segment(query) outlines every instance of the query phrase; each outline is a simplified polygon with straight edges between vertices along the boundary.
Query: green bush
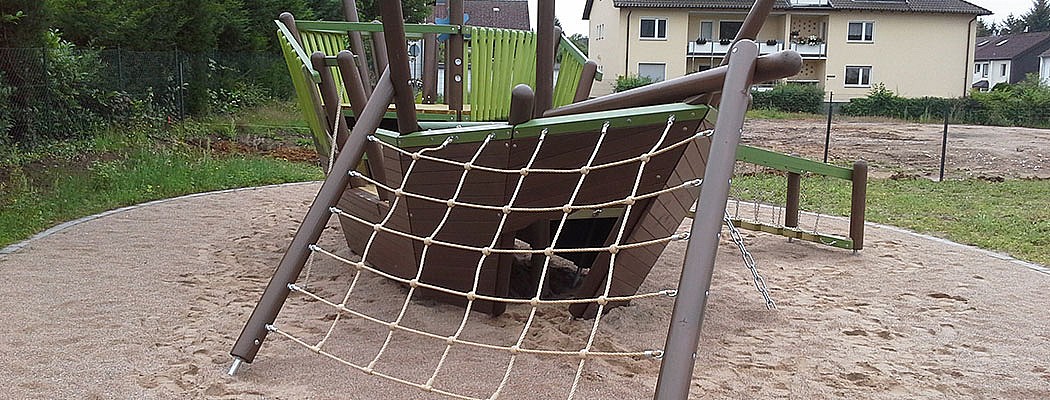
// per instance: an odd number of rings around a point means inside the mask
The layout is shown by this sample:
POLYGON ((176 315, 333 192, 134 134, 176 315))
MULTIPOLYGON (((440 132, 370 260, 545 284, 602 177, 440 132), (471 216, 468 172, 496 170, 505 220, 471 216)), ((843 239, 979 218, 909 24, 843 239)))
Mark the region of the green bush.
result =
POLYGON ((995 89, 989 92, 973 92, 970 97, 956 98, 943 98, 931 97, 909 98, 900 97, 880 84, 875 85, 867 97, 853 99, 841 109, 842 114, 856 116, 878 116, 923 121, 941 121, 947 109, 949 120, 958 123, 1005 126, 1050 127, 1050 87, 1040 83, 1038 77, 1030 76, 1025 81, 1011 85, 997 85, 995 89))
POLYGON ((787 112, 820 113, 824 95, 823 89, 816 85, 812 85, 792 83, 777 84, 771 91, 752 91, 753 108, 774 110, 787 112))
POLYGON ((614 90, 616 92, 620 92, 648 85, 654 83, 654 80, 648 76, 632 75, 624 76, 622 75, 617 77, 614 90))

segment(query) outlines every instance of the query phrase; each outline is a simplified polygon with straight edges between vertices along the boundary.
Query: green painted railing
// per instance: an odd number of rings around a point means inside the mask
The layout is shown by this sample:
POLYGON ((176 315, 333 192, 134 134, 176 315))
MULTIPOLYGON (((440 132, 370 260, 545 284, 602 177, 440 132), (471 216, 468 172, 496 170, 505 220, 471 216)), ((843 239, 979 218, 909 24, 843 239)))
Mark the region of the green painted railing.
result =
POLYGON ((330 154, 330 145, 326 129, 314 105, 315 99, 319 103, 320 97, 316 83, 316 72, 309 68, 309 63, 303 64, 302 59, 308 59, 305 52, 293 38, 282 23, 278 23, 279 31, 278 39, 281 46, 283 55, 286 62, 296 95, 296 99, 303 116, 311 131, 318 154, 330 154))

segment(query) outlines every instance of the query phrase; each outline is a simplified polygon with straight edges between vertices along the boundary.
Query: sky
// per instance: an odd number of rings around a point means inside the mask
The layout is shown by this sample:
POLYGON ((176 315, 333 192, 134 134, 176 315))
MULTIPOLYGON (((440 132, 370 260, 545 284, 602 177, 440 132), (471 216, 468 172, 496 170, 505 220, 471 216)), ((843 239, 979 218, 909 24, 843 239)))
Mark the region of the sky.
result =
MULTIPOLYGON (((556 15, 564 27, 566 35, 577 33, 586 35, 588 30, 588 22, 581 19, 585 0, 556 0, 556 15)), ((984 20, 1002 21, 1011 13, 1019 17, 1030 9, 1032 5, 1032 0, 967 0, 971 3, 991 11, 995 14, 984 18, 984 20)), ((536 11, 536 0, 528 0, 533 27, 535 27, 536 11)))

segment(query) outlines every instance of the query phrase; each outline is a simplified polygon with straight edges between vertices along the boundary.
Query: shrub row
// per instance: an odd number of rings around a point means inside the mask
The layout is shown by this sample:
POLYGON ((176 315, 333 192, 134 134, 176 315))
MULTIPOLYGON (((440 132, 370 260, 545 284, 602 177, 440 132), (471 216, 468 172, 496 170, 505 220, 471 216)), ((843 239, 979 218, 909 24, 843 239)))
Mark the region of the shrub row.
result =
POLYGON ((973 92, 970 97, 952 98, 941 98, 931 97, 909 98, 900 97, 880 84, 873 88, 867 97, 853 99, 841 108, 842 114, 854 116, 880 116, 921 121, 942 120, 947 109, 949 119, 953 122, 982 125, 1017 126, 1046 128, 1050 127, 1050 87, 1040 84, 1037 78, 1030 78, 1020 83, 1012 85, 999 84, 990 92, 973 92))
POLYGON ((777 84, 773 89, 765 91, 752 91, 752 107, 758 109, 768 109, 789 112, 820 113, 824 95, 823 89, 816 85, 789 83, 777 84))

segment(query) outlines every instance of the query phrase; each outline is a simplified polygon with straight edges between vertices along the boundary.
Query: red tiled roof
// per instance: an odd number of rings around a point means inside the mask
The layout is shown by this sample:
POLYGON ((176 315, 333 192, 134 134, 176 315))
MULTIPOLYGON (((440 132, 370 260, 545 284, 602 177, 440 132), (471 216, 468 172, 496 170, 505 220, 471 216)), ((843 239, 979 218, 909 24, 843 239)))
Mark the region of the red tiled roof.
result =
MULTIPOLYGON (((829 0, 826 6, 792 6, 789 0, 775 0, 774 9, 815 9, 838 10, 864 10, 910 12, 927 13, 948 13, 982 15, 991 15, 990 11, 972 4, 964 0, 829 0)), ((613 5, 617 7, 648 8, 683 8, 706 9, 748 9, 754 4, 754 0, 614 0, 613 5)), ((588 19, 594 0, 587 0, 584 12, 584 19, 588 19)))
POLYGON ((1050 32, 1035 32, 1031 33, 1027 33, 981 37, 976 40, 975 60, 1003 60, 1012 59, 1022 54, 1037 48, 1041 50, 1050 45, 1050 32))
MULTIPOLYGON (((466 24, 468 25, 523 30, 530 30, 530 16, 527 0, 464 0, 464 13, 470 16, 466 24)), ((435 5, 430 22, 437 18, 448 18, 447 2, 441 2, 445 4, 435 5)))

